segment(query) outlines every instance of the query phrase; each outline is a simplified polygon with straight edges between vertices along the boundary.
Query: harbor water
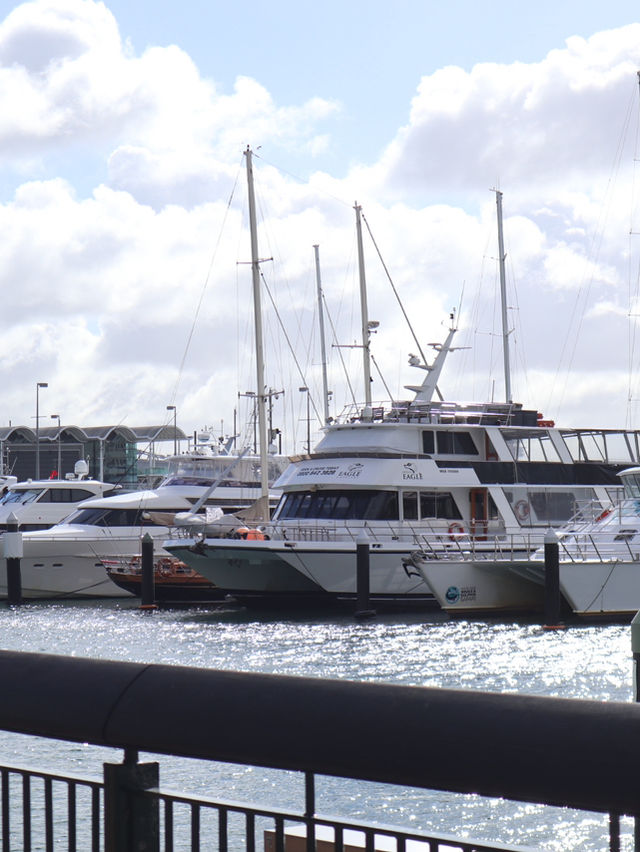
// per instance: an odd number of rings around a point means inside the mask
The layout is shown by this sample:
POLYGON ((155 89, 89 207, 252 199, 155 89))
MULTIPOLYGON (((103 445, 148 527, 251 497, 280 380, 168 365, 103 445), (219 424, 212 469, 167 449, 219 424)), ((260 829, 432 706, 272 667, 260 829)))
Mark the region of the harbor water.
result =
MULTIPOLYGON (((629 625, 572 626, 560 631, 549 631, 530 623, 449 620, 441 614, 383 617, 360 623, 350 615, 310 614, 298 618, 210 608, 161 609, 150 613, 140 611, 134 601, 36 603, 12 608, 0 604, 0 645, 1 649, 280 674, 629 702, 634 692, 629 625)), ((608 848, 608 817, 604 815, 446 793, 319 777, 316 786, 318 812, 353 819, 547 850, 598 850, 608 848)), ((161 757, 161 786, 193 794, 302 810, 304 781, 300 775, 257 768, 161 757)), ((103 761, 120 762, 120 751, 1 733, 0 763, 101 777, 103 761)), ((623 849, 633 849, 632 821, 623 819, 623 849)), ((175 725, 189 725, 189 706, 175 725)), ((224 730, 211 733, 224 738, 224 730)))

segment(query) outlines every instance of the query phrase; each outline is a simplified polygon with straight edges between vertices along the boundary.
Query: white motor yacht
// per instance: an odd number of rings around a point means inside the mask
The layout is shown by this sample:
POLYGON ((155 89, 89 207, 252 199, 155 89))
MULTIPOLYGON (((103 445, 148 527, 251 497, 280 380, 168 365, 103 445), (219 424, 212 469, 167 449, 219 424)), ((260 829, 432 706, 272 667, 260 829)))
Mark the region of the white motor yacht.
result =
MULTIPOLYGON (((80 597, 129 597, 131 593, 117 586, 107 575, 104 563, 120 560, 125 564, 140 555, 142 537, 148 532, 156 544, 155 557, 165 559, 168 555, 160 546, 176 513, 188 512, 205 497, 201 511, 214 517, 250 506, 260 494, 260 467, 255 457, 231 455, 224 453, 197 452, 171 457, 168 474, 157 489, 86 500, 62 522, 48 529, 26 533, 23 537, 24 554, 21 560, 22 594, 24 598, 80 597)), ((272 456, 269 461, 270 474, 274 476, 286 466, 288 460, 280 456, 272 456)), ((0 596, 6 596, 6 571, 4 562, 0 562, 0 596)))
MULTIPOLYGON (((370 593, 373 601, 435 602, 431 587, 411 559, 418 549, 446 576, 451 554, 459 555, 472 547, 486 555, 484 566, 496 562, 496 547, 526 555, 538 547, 547 528, 558 528, 596 506, 600 512, 615 501, 621 490, 616 474, 637 460, 639 433, 616 430, 559 428, 518 404, 458 404, 430 400, 433 378, 430 373, 412 401, 352 411, 324 428, 324 436, 311 455, 295 458, 274 486, 283 492, 271 522, 261 527, 260 538, 247 541, 203 536, 167 541, 165 548, 218 586, 244 599, 347 597, 356 596, 356 544, 365 535, 370 545, 370 593)), ((468 582, 457 583, 452 574, 448 585, 467 589, 459 598, 473 604, 468 582)), ((438 349, 438 358, 444 358, 452 337, 438 349)))
POLYGON ((0 533, 6 531, 8 519, 13 514, 23 532, 49 528, 67 517, 79 503, 85 500, 115 493, 117 489, 115 485, 87 478, 88 467, 84 459, 75 463, 74 473, 63 479, 28 480, 20 482, 13 476, 13 482, 8 484, 6 491, 0 499, 0 533))

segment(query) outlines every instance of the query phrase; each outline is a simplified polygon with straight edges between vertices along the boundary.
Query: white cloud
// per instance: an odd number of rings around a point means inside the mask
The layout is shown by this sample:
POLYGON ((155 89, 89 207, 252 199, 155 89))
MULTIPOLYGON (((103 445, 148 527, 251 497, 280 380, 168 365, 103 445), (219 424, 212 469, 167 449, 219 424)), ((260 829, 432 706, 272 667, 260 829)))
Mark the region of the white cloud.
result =
MULTIPOLYGON (((91 0, 39 0, 17 7, 0 26, 0 174, 11 174, 18 188, 0 204, 0 282, 4 302, 0 318, 0 364, 5 420, 31 422, 35 381, 49 381, 46 397, 68 422, 146 422, 161 419, 174 396, 186 429, 232 417, 239 393, 253 387, 249 255, 242 151, 248 143, 262 146, 255 159, 261 226, 262 271, 280 314, 276 318, 264 293, 269 386, 286 389, 281 415, 292 436, 300 431, 300 374, 286 353, 281 323, 295 346, 306 383, 317 391, 320 377, 312 245, 319 242, 324 290, 339 343, 359 343, 353 202, 358 199, 423 347, 443 339, 450 310, 462 303, 458 345, 474 345, 453 355, 440 383, 450 397, 488 396, 501 387, 500 337, 494 185, 503 188, 511 341, 518 344, 516 385, 524 404, 544 408, 549 417, 586 419, 589 412, 620 426, 625 405, 627 279, 630 255, 627 193, 632 159, 615 154, 636 83, 635 70, 640 60, 640 24, 568 43, 535 64, 480 64, 468 72, 450 66, 420 80, 407 122, 374 166, 356 165, 343 181, 319 171, 306 182, 298 182, 269 165, 274 151, 286 162, 287 151, 315 153, 330 144, 326 125, 340 107, 311 93, 301 104, 280 104, 260 82, 240 75, 232 91, 221 92, 179 47, 151 47, 139 56, 123 42, 108 7, 91 0), (607 389, 606 411, 597 408, 602 385, 607 389), (190 330, 203 292, 195 333, 190 330)), ((405 361, 415 347, 374 248, 367 244, 369 314, 382 323, 373 341, 376 358, 394 395, 416 380, 405 361)), ((335 405, 349 400, 349 387, 336 368, 342 355, 359 397, 361 350, 329 348, 335 405)), ((387 392, 374 370, 376 396, 387 392)))

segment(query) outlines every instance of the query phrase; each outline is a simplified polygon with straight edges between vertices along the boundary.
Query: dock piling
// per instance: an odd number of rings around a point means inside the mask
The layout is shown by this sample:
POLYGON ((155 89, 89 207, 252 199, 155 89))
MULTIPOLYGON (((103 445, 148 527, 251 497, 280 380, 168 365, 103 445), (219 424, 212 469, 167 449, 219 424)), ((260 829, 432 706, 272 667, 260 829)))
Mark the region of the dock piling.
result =
POLYGON ((545 629, 561 629, 565 626, 561 622, 561 598, 559 576, 559 541, 557 535, 553 529, 549 529, 545 535, 544 542, 544 561, 545 567, 544 600, 545 629))
POLYGON ((370 608, 370 547, 369 540, 366 533, 362 532, 358 537, 356 544, 356 587, 357 591, 356 598, 356 618, 360 620, 371 618, 376 615, 375 610, 370 608))
POLYGON ((147 531, 142 539, 141 550, 141 609, 152 610, 156 608, 155 599, 154 560, 154 543, 152 538, 147 531))
POLYGON ((22 533, 19 531, 18 518, 12 511, 7 520, 7 530, 3 536, 4 554, 6 561, 7 585, 7 600, 9 605, 16 606, 22 604, 21 579, 21 569, 20 564, 23 553, 22 533))

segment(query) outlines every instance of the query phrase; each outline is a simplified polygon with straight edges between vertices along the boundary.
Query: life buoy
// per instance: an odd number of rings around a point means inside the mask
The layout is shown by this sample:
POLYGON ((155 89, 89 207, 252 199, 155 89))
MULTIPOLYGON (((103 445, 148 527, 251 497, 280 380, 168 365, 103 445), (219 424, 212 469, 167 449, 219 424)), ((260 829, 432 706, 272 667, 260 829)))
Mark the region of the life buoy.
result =
POLYGON ((455 522, 450 524, 448 529, 449 537, 452 541, 458 540, 457 539, 466 533, 462 524, 455 522))
POLYGON ((261 530, 257 529, 250 529, 246 534, 245 538, 248 540, 265 540, 265 535, 261 530))
POLYGON ((520 500, 514 505, 515 513, 517 517, 520 521, 525 521, 529 517, 530 513, 530 508, 529 503, 525 500, 520 500))
POLYGON ((597 523, 606 518, 611 514, 613 510, 611 508, 607 508, 595 519, 595 523, 597 523))

